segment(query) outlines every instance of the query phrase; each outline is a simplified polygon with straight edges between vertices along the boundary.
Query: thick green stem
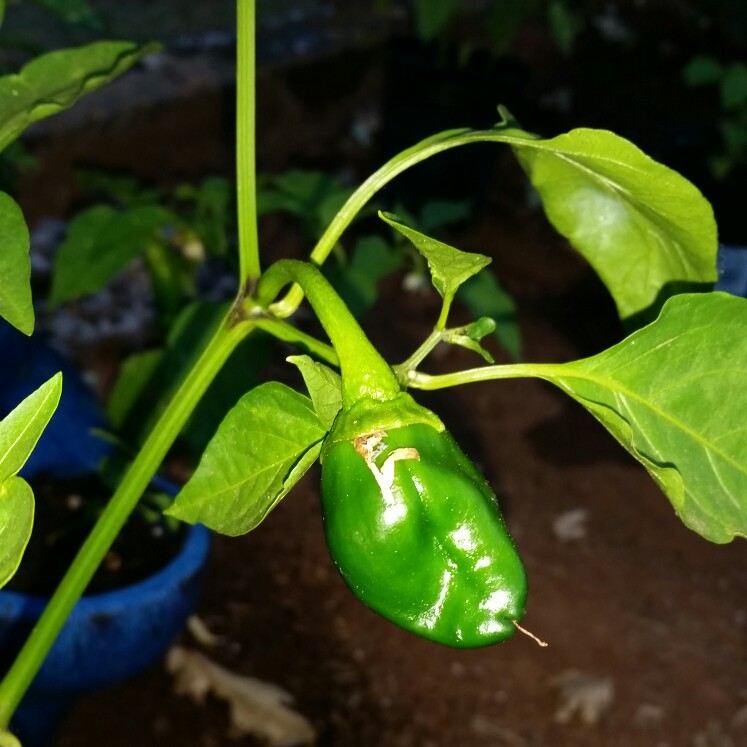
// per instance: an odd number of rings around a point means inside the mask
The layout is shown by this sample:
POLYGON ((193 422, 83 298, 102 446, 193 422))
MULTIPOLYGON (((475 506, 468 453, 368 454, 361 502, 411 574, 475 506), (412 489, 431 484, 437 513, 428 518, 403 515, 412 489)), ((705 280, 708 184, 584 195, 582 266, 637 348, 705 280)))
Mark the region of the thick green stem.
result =
POLYGON ((254 327, 248 321, 231 327, 227 318, 218 330, 197 362, 173 397, 143 446, 52 597, 21 651, 0 685, 0 729, 6 728, 14 712, 31 683, 75 604, 82 595, 109 548, 142 495, 182 427, 212 380, 235 347, 254 327))
POLYGON ((240 277, 241 288, 255 282, 260 274, 256 197, 255 108, 255 0, 238 0, 237 7, 237 101, 236 124, 237 174, 237 195, 240 277))
MULTIPOLYGON (((320 322, 330 338, 339 358, 343 385, 343 404, 346 409, 363 397, 383 401, 396 397, 401 390, 393 371, 371 344, 343 301, 317 268, 310 264, 293 260, 282 260, 271 266, 262 277, 257 291, 257 300, 260 305, 266 304, 276 297, 283 287, 292 282, 297 283, 306 295, 320 322)), ((269 311, 273 314, 276 308, 269 306, 269 311)))

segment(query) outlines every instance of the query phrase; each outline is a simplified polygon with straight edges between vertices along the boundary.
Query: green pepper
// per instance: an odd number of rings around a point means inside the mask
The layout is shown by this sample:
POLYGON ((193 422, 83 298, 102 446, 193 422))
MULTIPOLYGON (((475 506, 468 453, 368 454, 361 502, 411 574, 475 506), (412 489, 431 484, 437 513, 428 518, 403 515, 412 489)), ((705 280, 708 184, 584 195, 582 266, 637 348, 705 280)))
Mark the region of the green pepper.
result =
POLYGON ((301 284, 340 357, 343 407, 326 439, 322 452, 322 503, 325 534, 331 556, 349 587, 366 605, 404 628, 435 641, 457 647, 479 647, 503 640, 514 634, 525 611, 526 574, 501 515, 494 492, 434 414, 403 392, 392 370, 373 347, 338 296, 314 267, 291 261, 278 262, 262 279, 267 293, 274 293, 291 279, 301 284))
POLYGON ((397 427, 373 430, 335 441, 325 449, 322 471, 322 493, 325 534, 330 553, 347 584, 367 606, 410 631, 454 647, 478 647, 504 640, 516 631, 515 623, 523 617, 526 594, 526 579, 524 569, 502 519, 496 498, 489 486, 447 431, 435 429, 431 423, 418 422, 397 427))

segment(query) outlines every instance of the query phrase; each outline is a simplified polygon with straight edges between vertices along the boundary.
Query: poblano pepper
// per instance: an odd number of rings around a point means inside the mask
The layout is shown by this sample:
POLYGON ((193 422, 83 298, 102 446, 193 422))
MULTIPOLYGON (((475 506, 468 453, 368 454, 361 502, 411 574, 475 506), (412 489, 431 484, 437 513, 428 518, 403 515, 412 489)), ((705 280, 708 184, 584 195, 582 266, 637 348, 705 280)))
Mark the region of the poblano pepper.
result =
POLYGON ((375 350, 338 296, 315 268, 295 261, 276 263, 263 280, 275 291, 291 279, 301 284, 340 356, 344 405, 326 439, 322 453, 322 502, 325 533, 330 554, 349 587, 367 606, 406 629, 443 644, 460 647, 481 647, 512 636, 525 611, 526 575, 489 485, 432 412, 420 406, 402 390, 392 371, 375 350))

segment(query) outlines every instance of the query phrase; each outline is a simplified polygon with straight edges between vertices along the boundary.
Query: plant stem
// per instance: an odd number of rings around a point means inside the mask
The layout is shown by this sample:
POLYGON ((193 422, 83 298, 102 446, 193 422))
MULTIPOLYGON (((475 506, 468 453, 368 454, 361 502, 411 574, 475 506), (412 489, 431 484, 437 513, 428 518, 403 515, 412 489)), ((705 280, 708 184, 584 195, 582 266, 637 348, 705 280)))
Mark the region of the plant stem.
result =
POLYGON ((339 358, 334 348, 330 345, 302 331, 285 321, 276 319, 257 319, 253 321, 257 328, 266 332, 281 340, 305 349, 312 354, 333 366, 339 367, 339 358))
POLYGON ((529 377, 546 379, 552 381, 557 378, 555 372, 565 371, 561 364, 544 364, 522 363, 517 364, 485 366, 480 368, 470 369, 448 374, 436 375, 431 375, 413 370, 402 374, 405 381, 406 386, 423 390, 434 390, 466 384, 492 380, 529 377))
MULTIPOLYGON (((505 121, 491 129, 478 131, 467 128, 446 131, 425 139, 396 155, 382 166, 359 186, 338 212, 318 241, 308 260, 320 266, 329 255, 345 230, 361 210, 377 192, 398 175, 420 162, 449 149, 472 143, 491 141, 508 143, 517 142, 525 143, 534 137, 526 133, 512 128, 513 122, 505 121)), ((289 317, 300 304, 303 298, 303 292, 298 285, 294 285, 288 292, 285 297, 276 303, 276 317, 289 317)))
POLYGON ((402 363, 394 367, 395 374, 401 384, 409 386, 411 373, 414 373, 418 366, 439 343, 443 340, 444 334, 443 329, 434 328, 433 330, 423 343, 415 350, 409 358, 402 363))
POLYGON ((44 660, 75 604, 82 595, 105 555, 146 488, 181 429, 210 383, 235 347, 254 327, 253 323, 244 322, 231 327, 227 317, 173 397, 139 452, 45 609, 21 651, 0 685, 0 729, 7 727, 12 716, 44 660))
POLYGON ((448 317, 454 296, 451 294, 444 297, 442 301, 442 307, 437 322, 434 329, 442 332, 446 329, 446 325, 448 317))
POLYGON ((255 110, 255 0, 237 0, 237 83, 236 143, 237 157, 237 193, 240 285, 242 289, 255 282, 260 274, 256 197, 255 110))
MULTIPOLYGON (((339 357, 343 388, 343 405, 346 409, 363 397, 382 401, 394 398, 402 391, 392 370, 369 341, 344 302, 317 268, 310 264, 294 260, 282 260, 275 263, 263 274, 258 287, 256 300, 261 306, 274 298, 284 286, 292 282, 296 283, 302 288, 324 329, 328 335, 339 357)), ((274 314, 274 306, 269 306, 269 312, 274 314)))

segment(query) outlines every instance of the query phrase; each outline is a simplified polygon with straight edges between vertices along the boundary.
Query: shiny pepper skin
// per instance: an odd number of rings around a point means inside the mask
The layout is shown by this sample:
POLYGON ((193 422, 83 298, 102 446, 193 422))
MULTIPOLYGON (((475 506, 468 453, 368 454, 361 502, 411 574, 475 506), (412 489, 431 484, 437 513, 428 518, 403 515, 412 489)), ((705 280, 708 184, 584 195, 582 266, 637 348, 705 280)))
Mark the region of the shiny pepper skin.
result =
POLYGON ((449 434, 422 422, 379 431, 375 430, 331 444, 324 457, 322 469, 322 495, 325 532, 330 553, 347 584, 367 606, 406 629, 446 645, 467 648, 483 646, 506 639, 516 631, 515 623, 523 618, 526 595, 526 574, 503 521, 494 492, 449 434))

